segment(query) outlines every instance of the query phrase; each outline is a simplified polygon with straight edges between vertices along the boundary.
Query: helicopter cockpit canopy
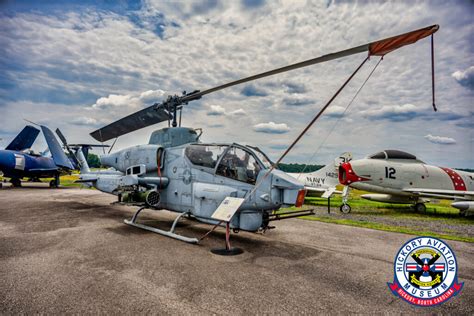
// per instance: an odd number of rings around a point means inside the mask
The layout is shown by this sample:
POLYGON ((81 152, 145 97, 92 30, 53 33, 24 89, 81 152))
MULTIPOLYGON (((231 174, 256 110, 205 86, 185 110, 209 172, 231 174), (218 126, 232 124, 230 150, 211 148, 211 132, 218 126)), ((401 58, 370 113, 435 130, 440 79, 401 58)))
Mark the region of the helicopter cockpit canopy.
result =
POLYGON ((185 154, 192 164, 194 165, 212 169, 215 174, 251 184, 255 184, 258 174, 260 170, 270 168, 271 164, 266 156, 260 150, 236 144, 229 145, 221 144, 193 144, 186 147, 185 154))

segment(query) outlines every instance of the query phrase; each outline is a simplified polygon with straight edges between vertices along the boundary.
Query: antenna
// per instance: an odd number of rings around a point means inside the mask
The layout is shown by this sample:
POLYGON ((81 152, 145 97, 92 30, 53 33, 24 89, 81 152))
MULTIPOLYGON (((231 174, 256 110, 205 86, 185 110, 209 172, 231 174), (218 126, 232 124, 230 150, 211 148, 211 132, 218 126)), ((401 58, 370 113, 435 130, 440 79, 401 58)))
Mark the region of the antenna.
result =
POLYGON ((26 122, 28 122, 37 126, 42 126, 39 124, 34 122, 27 119, 23 118, 26 122))

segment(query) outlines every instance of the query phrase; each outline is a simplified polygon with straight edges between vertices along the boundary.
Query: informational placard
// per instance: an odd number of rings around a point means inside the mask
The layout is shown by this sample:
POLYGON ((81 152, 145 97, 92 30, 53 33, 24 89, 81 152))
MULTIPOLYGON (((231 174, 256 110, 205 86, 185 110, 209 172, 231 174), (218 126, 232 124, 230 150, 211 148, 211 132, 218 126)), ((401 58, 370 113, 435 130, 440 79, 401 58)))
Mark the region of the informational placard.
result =
POLYGON ((221 221, 229 222, 237 211, 244 201, 246 199, 242 198, 230 197, 226 197, 212 215, 211 217, 214 219, 221 221))

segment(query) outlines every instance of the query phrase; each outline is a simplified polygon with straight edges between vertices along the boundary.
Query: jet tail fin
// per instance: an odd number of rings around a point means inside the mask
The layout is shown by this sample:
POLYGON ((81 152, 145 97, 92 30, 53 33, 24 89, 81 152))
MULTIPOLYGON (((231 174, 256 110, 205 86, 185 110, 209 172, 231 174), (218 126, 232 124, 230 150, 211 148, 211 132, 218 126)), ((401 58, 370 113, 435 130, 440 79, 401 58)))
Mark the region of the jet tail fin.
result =
POLYGON ((335 158, 334 162, 334 166, 335 170, 338 170, 339 166, 343 163, 344 163, 348 162, 352 160, 352 153, 348 152, 342 153, 339 157, 335 158))
POLYGON ((74 167, 64 152, 61 146, 57 140, 55 136, 51 130, 45 126, 41 125, 42 132, 48 145, 50 151, 54 162, 57 166, 65 168, 72 170, 74 167))
MULTIPOLYGON (((331 187, 335 187, 339 184, 338 173, 338 169, 340 165, 345 162, 349 162, 352 158, 352 154, 348 152, 345 152, 334 159, 334 163, 329 163, 322 168, 310 174, 311 176, 319 178, 324 179, 324 184, 331 187)), ((330 196, 337 191, 328 191, 326 195, 330 196)))
POLYGON ((36 139, 40 131, 36 128, 30 125, 26 125, 23 129, 13 140, 5 149, 8 150, 20 151, 31 148, 31 147, 36 139))

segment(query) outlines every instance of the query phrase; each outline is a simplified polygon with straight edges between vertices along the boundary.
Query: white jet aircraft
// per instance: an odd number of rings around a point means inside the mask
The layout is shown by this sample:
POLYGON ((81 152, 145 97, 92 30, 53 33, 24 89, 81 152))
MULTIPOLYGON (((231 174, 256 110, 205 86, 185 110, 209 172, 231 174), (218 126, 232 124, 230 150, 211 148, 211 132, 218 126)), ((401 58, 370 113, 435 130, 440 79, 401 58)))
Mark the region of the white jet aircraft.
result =
MULTIPOLYGON (((423 212, 427 210, 425 204, 431 198, 454 200, 454 202, 450 205, 460 210, 461 216, 470 211, 474 211, 474 173, 466 172, 444 167, 439 167, 426 164, 413 155, 399 150, 386 150, 372 155, 367 158, 344 163, 339 168, 339 180, 341 184, 361 190, 378 193, 361 195, 366 199, 380 202, 404 204, 413 204, 416 211, 423 212)), ((343 202, 347 202, 347 194, 343 194, 343 202)))

